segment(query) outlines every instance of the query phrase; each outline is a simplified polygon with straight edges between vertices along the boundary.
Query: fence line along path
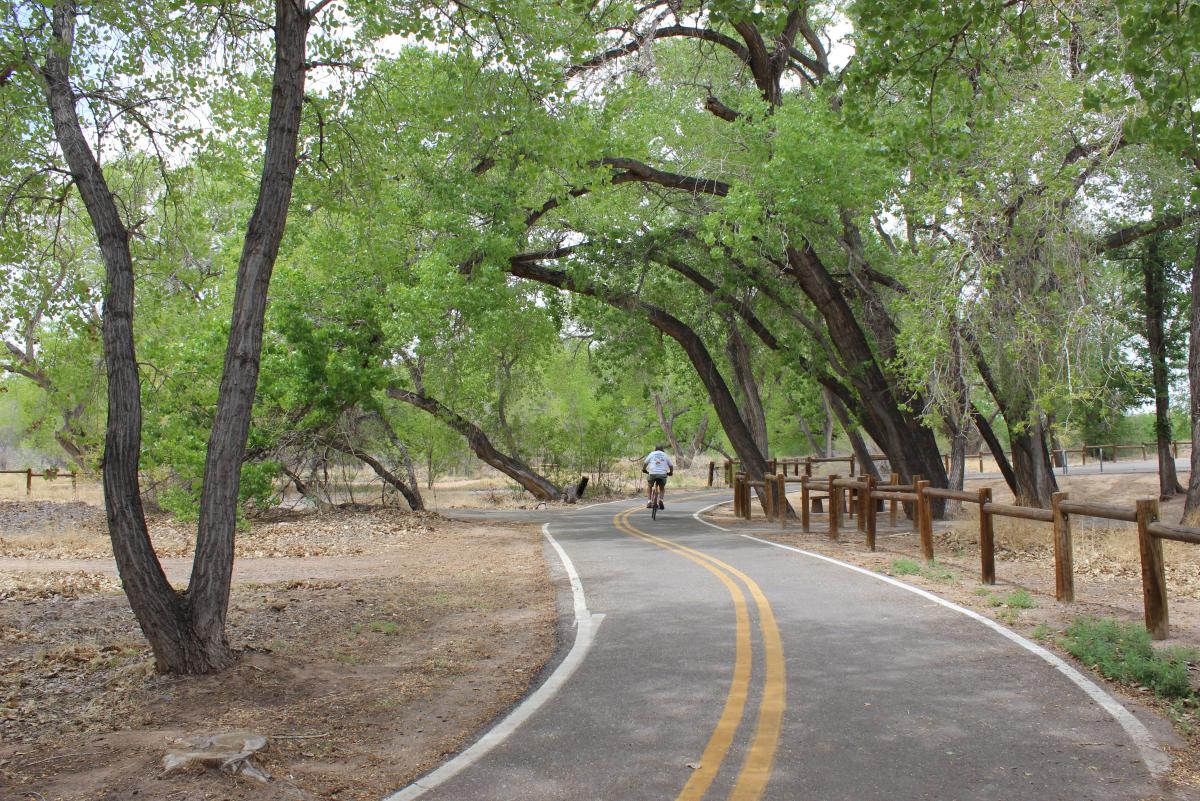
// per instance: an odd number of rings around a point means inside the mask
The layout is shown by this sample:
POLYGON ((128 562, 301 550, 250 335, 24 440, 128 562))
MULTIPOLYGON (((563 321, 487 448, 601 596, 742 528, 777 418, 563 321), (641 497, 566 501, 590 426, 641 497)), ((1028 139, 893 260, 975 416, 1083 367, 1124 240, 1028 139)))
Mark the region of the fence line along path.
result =
POLYGON ((983 584, 996 583, 995 562, 994 517, 1020 518, 1052 525, 1056 599, 1067 604, 1075 600, 1072 531, 1072 518, 1085 517, 1136 523, 1141 567, 1145 627, 1155 639, 1166 639, 1169 634, 1169 613, 1162 540, 1169 540, 1200 545, 1200 529, 1160 522, 1158 499, 1137 500, 1133 508, 1117 505, 1071 501, 1067 492, 1054 493, 1050 509, 993 502, 993 487, 983 487, 973 491, 934 488, 919 475, 908 485, 900 485, 894 472, 887 484, 879 484, 873 476, 845 479, 835 474, 826 477, 790 476, 781 471, 761 481, 751 481, 745 473, 737 472, 732 476, 734 514, 748 521, 752 516, 752 489, 762 489, 763 512, 769 521, 777 521, 782 531, 789 526, 789 509, 786 498, 787 484, 801 484, 800 524, 803 531, 810 532, 813 513, 821 513, 821 504, 828 504, 827 531, 830 540, 840 539, 843 515, 857 520, 857 529, 864 534, 867 548, 875 552, 877 516, 883 504, 890 504, 891 524, 896 525, 898 507, 903 507, 917 530, 923 558, 931 561, 934 557, 932 499, 946 499, 979 505, 980 578, 983 584))

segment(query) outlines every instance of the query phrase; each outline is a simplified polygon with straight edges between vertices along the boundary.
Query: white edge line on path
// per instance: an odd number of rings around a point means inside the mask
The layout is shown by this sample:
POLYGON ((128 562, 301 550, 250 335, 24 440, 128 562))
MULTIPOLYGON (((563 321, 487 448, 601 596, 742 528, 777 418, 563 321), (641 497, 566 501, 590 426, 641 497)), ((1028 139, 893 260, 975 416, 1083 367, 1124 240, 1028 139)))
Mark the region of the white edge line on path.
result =
MULTIPOLYGON (((1142 760, 1153 776, 1160 777, 1169 769, 1170 759, 1158 746, 1146 726, 1106 691, 1055 654, 985 616, 926 591, 882 574, 830 557, 746 534, 739 534, 743 538, 827 562, 865 575, 915 594, 975 620, 1044 660, 1077 686, 1116 720, 1137 747, 1142 760)), ((693 514, 693 518, 703 524, 730 533, 735 533, 728 529, 701 519, 700 514, 723 504, 717 503, 704 508, 693 514)))
POLYGON ((389 796, 383 801, 409 801, 447 781, 479 760, 508 737, 543 705, 557 693, 582 662, 593 642, 597 628, 604 618, 604 614, 593 614, 588 611, 581 581, 571 560, 558 542, 549 532, 549 523, 542 526, 543 535, 556 552, 569 579, 574 601, 576 636, 570 651, 541 686, 517 706, 504 718, 471 746, 435 770, 389 796))

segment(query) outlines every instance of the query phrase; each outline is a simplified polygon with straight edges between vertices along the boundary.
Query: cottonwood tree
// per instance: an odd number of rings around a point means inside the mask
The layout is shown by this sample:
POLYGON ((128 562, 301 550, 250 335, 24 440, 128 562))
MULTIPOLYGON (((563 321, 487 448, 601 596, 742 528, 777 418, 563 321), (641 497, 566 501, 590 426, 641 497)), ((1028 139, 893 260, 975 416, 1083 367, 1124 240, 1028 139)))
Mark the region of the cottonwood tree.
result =
POLYGON ((30 172, 66 174, 89 214, 104 264, 103 338, 108 387, 108 414, 103 461, 103 484, 109 531, 126 595, 153 649, 160 672, 201 673, 224 669, 235 658, 225 631, 240 475, 257 380, 267 288, 286 222, 296 168, 306 76, 311 67, 308 42, 316 16, 330 4, 277 0, 271 16, 259 21, 258 8, 125 7, 61 0, 50 4, 23 4, 5 7, 4 76, 31 112, 40 106, 41 112, 28 118, 31 140, 43 145, 49 158, 30 172), (235 31, 253 45, 264 41, 272 64, 271 90, 257 203, 248 223, 238 268, 228 342, 206 459, 193 572, 186 591, 176 591, 165 577, 148 536, 139 487, 142 411, 134 332, 135 271, 129 244, 134 233, 105 174, 108 149, 167 148, 161 134, 178 119, 164 100, 180 97, 175 90, 199 88, 215 54, 202 34, 234 20, 248 26, 235 31))

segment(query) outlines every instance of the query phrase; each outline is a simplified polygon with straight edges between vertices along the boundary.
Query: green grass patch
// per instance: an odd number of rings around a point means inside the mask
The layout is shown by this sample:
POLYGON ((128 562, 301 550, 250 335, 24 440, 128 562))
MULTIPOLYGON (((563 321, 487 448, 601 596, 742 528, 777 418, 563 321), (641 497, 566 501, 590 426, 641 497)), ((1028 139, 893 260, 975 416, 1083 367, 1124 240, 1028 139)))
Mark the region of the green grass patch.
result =
POLYGON ((1018 589, 1011 592, 1003 599, 1004 605, 1014 609, 1031 609, 1036 607, 1037 603, 1027 591, 1023 589, 1018 589))
POLYGON ((914 560, 905 558, 896 558, 891 562, 890 573, 895 576, 920 575, 935 581, 950 581, 954 580, 954 574, 949 570, 941 566, 935 561, 924 564, 914 560))
POLYGON ((1044 624, 1040 624, 1035 627, 1031 634, 1034 639, 1040 641, 1047 641, 1052 638, 1053 630, 1051 627, 1044 624))
POLYGON ((1038 605, 1028 591, 1021 589, 1014 590, 1003 596, 994 594, 987 589, 982 587, 976 590, 976 595, 984 597, 988 605, 992 607, 1004 607, 1011 610, 1030 609, 1034 608, 1038 605))
POLYGON ((1147 687, 1162 699, 1194 699, 1188 676, 1188 663, 1196 661, 1200 656, 1195 650, 1177 646, 1160 649, 1153 649, 1149 633, 1140 625, 1107 619, 1079 618, 1068 627, 1065 637, 1059 641, 1063 648, 1085 664, 1095 668, 1107 677, 1127 685, 1147 687))

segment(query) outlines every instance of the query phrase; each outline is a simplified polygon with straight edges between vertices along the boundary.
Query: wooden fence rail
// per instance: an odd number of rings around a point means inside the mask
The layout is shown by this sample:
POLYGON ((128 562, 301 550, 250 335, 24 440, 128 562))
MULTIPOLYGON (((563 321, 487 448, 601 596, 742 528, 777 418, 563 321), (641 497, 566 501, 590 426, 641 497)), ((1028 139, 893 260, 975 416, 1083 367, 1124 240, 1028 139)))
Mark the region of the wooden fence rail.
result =
POLYGON ((63 472, 52 468, 41 470, 26 469, 22 470, 0 470, 0 475, 21 475, 26 477, 26 496, 32 495, 33 481, 35 477, 50 481, 60 478, 70 478, 73 492, 77 489, 77 474, 73 472, 63 472))
POLYGON ((812 512, 820 512, 823 501, 828 503, 828 538, 838 541, 843 527, 843 516, 857 519, 858 530, 864 533, 868 549, 876 550, 877 515, 881 504, 891 503, 891 522, 895 526, 898 503, 906 505, 919 537, 923 558, 934 559, 931 499, 938 498, 977 504, 979 508, 980 573, 983 584, 995 584, 994 518, 1000 516, 1052 524, 1056 598, 1063 603, 1074 602, 1072 518, 1078 516, 1136 523, 1142 574, 1145 627, 1155 639, 1165 639, 1169 633, 1168 605, 1162 539, 1200 545, 1200 529, 1158 522, 1158 500, 1138 500, 1134 509, 1110 504, 1070 501, 1067 492, 1054 493, 1050 509, 992 502, 992 487, 983 487, 973 492, 929 487, 929 482, 916 475, 912 485, 900 485, 894 472, 887 485, 878 483, 873 477, 844 478, 836 474, 818 479, 807 474, 793 479, 780 472, 761 481, 751 481, 740 471, 733 479, 735 515, 748 520, 752 517, 751 488, 763 488, 765 516, 786 529, 788 522, 786 495, 787 483, 801 484, 800 520, 803 531, 810 532, 812 512))
MULTIPOLYGON (((1056 461, 1056 467, 1067 463, 1068 455, 1078 454, 1083 465, 1087 464, 1090 453, 1093 460, 1117 462, 1120 450, 1140 451, 1142 460, 1147 458, 1157 446, 1153 443, 1109 444, 1097 445, 1085 444, 1075 448, 1056 448, 1051 451, 1051 455, 1056 461), (1113 456, 1106 458, 1102 455, 1106 451, 1111 451, 1113 456)), ((849 476, 855 476, 860 463, 856 456, 852 454, 847 456, 819 457, 786 457, 767 460, 768 474, 773 475, 780 473, 799 476, 802 469, 805 475, 813 476, 813 465, 837 463, 847 463, 849 476)), ((741 460, 725 460, 723 470, 725 486, 732 488, 735 474, 740 471, 741 460)), ((978 472, 984 472, 984 460, 994 458, 992 453, 979 452, 965 455, 965 459, 972 463, 978 462, 978 472)), ((1173 455, 1178 458, 1180 446, 1192 447, 1192 441, 1176 440, 1171 443, 1173 455)), ((713 486, 718 468, 716 461, 709 461, 708 486, 713 486)), ((941 454, 947 472, 950 467, 950 454, 941 454)), ((882 454, 871 454, 873 461, 887 461, 887 457, 882 454)), ((1010 452, 1008 458, 1013 459, 1010 452)))

